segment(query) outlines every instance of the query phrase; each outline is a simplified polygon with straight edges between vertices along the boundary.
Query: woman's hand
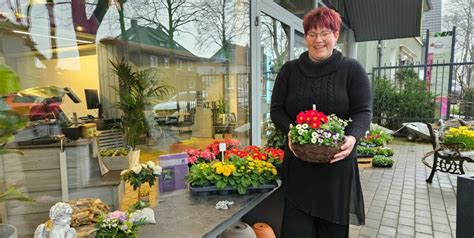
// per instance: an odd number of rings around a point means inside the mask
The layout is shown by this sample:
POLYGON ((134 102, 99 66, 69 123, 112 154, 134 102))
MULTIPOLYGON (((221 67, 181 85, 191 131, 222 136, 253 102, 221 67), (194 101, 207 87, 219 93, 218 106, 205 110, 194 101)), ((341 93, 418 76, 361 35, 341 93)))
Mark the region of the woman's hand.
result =
POLYGON ((346 136, 345 139, 344 144, 340 147, 341 151, 333 157, 335 158, 329 162, 331 163, 334 163, 343 159, 347 157, 351 152, 355 145, 356 141, 355 137, 350 135, 348 136, 346 136))
POLYGON ((289 148, 296 157, 298 157, 294 151, 292 147, 291 138, 291 134, 290 133, 292 132, 289 132, 288 135, 288 144, 289 148))

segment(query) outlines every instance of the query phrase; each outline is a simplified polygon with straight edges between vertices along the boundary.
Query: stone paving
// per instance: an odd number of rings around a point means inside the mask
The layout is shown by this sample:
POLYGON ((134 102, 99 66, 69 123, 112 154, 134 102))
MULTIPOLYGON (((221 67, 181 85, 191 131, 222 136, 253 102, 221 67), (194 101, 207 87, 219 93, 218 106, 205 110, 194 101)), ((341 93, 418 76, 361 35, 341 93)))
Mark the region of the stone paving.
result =
MULTIPOLYGON (((421 162, 422 155, 432 150, 431 144, 413 143, 402 141, 395 141, 389 145, 395 152, 393 158, 395 162, 394 167, 385 169, 377 168, 360 169, 361 181, 363 187, 366 216, 366 226, 350 226, 350 237, 455 237, 456 231, 456 192, 457 180, 456 176, 445 173, 437 172, 431 185, 424 181, 429 175, 430 169, 421 162)), ((474 173, 474 167, 473 163, 466 163, 466 173, 470 174, 474 173)))

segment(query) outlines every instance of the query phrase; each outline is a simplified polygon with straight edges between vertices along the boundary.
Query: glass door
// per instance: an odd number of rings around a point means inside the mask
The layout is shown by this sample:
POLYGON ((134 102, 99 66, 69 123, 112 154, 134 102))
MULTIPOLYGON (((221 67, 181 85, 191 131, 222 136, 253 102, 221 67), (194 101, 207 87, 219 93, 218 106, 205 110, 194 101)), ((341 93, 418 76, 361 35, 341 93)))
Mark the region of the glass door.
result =
POLYGON ((295 58, 295 53, 299 53, 303 52, 305 47, 301 45, 303 32, 301 19, 286 9, 272 1, 265 0, 255 1, 253 9, 257 9, 252 17, 254 17, 254 26, 255 32, 252 37, 252 60, 254 68, 252 72, 252 121, 257 123, 252 123, 252 144, 264 146, 274 139, 275 131, 273 124, 270 117, 270 108, 272 92, 276 77, 282 65, 287 61, 295 58))
POLYGON ((272 128, 270 116, 270 109, 271 97, 274 83, 279 70, 284 63, 289 60, 289 35, 291 31, 289 26, 273 18, 262 12, 260 16, 261 22, 260 47, 260 68, 261 98, 261 123, 263 127, 261 134, 262 145, 268 144, 268 140, 271 139, 272 133, 272 128))

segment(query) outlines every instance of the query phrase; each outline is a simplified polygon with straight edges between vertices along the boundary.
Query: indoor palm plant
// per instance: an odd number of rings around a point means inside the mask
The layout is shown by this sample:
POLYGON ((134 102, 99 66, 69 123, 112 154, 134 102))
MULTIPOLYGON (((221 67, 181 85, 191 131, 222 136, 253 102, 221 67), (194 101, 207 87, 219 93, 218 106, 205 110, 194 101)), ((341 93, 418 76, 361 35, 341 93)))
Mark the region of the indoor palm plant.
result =
POLYGON ((119 83, 118 87, 113 87, 118 94, 120 99, 114 106, 122 111, 122 125, 124 130, 126 143, 133 148, 136 148, 139 137, 145 134, 149 129, 145 119, 145 110, 147 106, 151 104, 150 101, 153 98, 162 98, 168 95, 172 89, 161 80, 160 80, 152 69, 142 70, 134 70, 131 64, 124 59, 117 61, 111 61, 114 73, 118 76, 119 83))

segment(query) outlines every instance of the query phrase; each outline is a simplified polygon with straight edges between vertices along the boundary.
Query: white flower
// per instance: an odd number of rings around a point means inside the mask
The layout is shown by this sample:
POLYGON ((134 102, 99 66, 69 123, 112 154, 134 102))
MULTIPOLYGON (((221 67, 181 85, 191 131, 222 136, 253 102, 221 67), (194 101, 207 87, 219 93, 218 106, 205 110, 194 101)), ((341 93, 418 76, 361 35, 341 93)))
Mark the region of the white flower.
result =
POLYGON ((311 141, 314 145, 317 141, 317 140, 314 136, 311 140, 311 141))
POLYGON ((312 133, 312 138, 317 138, 318 136, 319 135, 315 132, 312 133))
POLYGON ((326 138, 330 138, 331 136, 331 134, 326 132, 324 134, 325 139, 326 138))
POLYGON ((298 132, 299 135, 303 135, 304 131, 303 129, 299 129, 298 132))
POLYGON ((309 126, 305 123, 306 124, 302 124, 302 127, 303 129, 307 129, 308 127, 309 126))
POLYGON ((154 168, 155 167, 155 163, 152 161, 148 161, 147 164, 149 168, 154 168))
POLYGON ((301 130, 299 129, 303 129, 302 128, 301 124, 297 124, 296 127, 296 129, 301 130))
POLYGON ((323 143, 323 139, 319 138, 318 141, 318 143, 322 144, 323 143))
POLYGON ((333 139, 337 140, 338 138, 339 140, 339 134, 335 134, 334 136, 333 134, 333 139))
POLYGON ((132 171, 137 174, 139 174, 141 172, 142 168, 143 167, 139 164, 135 166, 132 168, 132 171))
POLYGON ((130 170, 122 170, 120 174, 122 176, 130 170))
POLYGON ((158 175, 160 175, 162 172, 162 168, 159 166, 157 165, 153 167, 153 174, 158 175))

